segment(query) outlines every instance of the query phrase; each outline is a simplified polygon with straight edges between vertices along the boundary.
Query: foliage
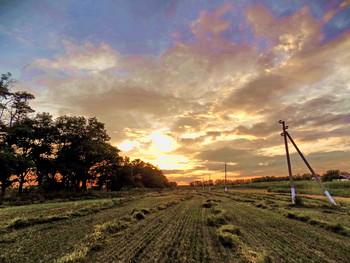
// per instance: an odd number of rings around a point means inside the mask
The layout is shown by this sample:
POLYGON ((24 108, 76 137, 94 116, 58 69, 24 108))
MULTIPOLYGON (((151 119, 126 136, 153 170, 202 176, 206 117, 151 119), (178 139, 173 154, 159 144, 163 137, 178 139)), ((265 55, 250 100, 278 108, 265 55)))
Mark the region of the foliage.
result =
POLYGON ((322 176, 322 181, 331 181, 336 179, 340 179, 341 178, 340 175, 340 171, 338 170, 329 170, 324 174, 322 176))
POLYGON ((48 192, 66 190, 85 191, 88 185, 97 189, 107 188, 107 190, 117 191, 125 187, 139 187, 154 188, 175 187, 176 183, 170 183, 160 169, 139 159, 131 161, 127 157, 123 158, 119 156, 119 149, 108 143, 110 138, 107 133, 103 124, 95 118, 86 118, 82 116, 61 116, 55 119, 48 113, 39 113, 33 117, 34 110, 29 106, 29 102, 34 99, 33 95, 25 91, 15 92, 11 91, 14 82, 11 78, 11 73, 1 74, 0 85, 0 180, 1 186, 0 205, 4 197, 6 189, 14 184, 18 187, 18 191, 21 196, 26 183, 35 181, 41 191, 48 192))

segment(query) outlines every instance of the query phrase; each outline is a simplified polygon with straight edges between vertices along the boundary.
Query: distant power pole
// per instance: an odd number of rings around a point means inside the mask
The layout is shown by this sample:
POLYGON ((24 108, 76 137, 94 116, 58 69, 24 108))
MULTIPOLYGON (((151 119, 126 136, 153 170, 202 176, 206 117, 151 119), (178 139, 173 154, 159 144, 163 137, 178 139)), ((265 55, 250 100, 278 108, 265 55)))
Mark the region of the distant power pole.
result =
POLYGON ((226 161, 224 165, 225 177, 225 183, 227 183, 227 168, 226 161))
MULTIPOLYGON (((313 169, 304 156, 301 152, 296 144, 290 135, 286 130, 288 127, 289 126, 285 126, 285 122, 280 120, 279 123, 283 125, 283 133, 280 135, 284 136, 286 148, 287 158, 288 167, 290 176, 291 178, 291 167, 290 162, 288 149, 287 138, 290 140, 300 156, 310 171, 315 178, 317 182, 324 192, 325 194, 331 202, 335 205, 337 205, 336 203, 330 194, 321 182, 320 177, 315 173, 313 169)), ((294 189, 294 183, 292 186, 292 189, 294 189)), ((292 195, 293 197, 293 192, 294 190, 292 190, 292 195)), ((294 192, 294 196, 295 194, 295 192, 294 192)))

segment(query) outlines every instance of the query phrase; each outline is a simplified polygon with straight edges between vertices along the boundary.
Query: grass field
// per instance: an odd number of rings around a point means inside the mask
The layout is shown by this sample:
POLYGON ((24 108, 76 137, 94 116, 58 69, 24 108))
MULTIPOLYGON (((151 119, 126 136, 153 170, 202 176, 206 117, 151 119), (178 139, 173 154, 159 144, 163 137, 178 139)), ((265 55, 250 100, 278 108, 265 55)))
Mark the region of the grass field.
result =
POLYGON ((291 206, 289 194, 257 191, 252 190, 248 192, 231 190, 225 192, 221 189, 207 190, 180 189, 165 193, 149 193, 141 196, 67 202, 38 204, 16 207, 0 208, 0 262, 54 262, 58 263, 69 262, 338 262, 350 262, 350 203, 337 200, 340 206, 334 207, 326 200, 303 197, 298 206, 291 206))
MULTIPOLYGON (((244 184, 238 184, 231 186, 235 189, 258 189, 265 190, 271 192, 286 193, 290 193, 290 181, 277 181, 275 182, 264 182, 244 184)), ((334 181, 330 182, 323 182, 323 184, 333 196, 350 197, 350 181, 334 181)), ((325 195, 319 186, 316 181, 311 181, 303 180, 301 181, 296 181, 294 182, 297 194, 325 195)))

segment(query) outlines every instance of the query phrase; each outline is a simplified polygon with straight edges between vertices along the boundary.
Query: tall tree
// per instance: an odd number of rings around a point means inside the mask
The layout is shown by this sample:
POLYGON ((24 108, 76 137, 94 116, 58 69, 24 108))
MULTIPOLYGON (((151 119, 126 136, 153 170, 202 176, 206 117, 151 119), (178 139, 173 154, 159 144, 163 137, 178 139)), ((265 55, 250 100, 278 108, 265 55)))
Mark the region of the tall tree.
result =
POLYGON ((103 123, 98 122, 96 118, 92 118, 61 116, 56 121, 56 125, 60 138, 60 142, 58 146, 58 160, 60 172, 64 177, 64 180, 77 190, 85 190, 87 185, 87 181, 93 179, 94 172, 93 174, 90 170, 107 159, 113 160, 114 157, 117 161, 119 150, 106 142, 111 138, 107 134, 103 123))
POLYGON ((6 111, 7 107, 7 106, 11 101, 11 97, 12 93, 10 91, 13 81, 11 78, 11 73, 6 73, 8 74, 2 74, 0 80, 0 124, 4 124, 4 115, 6 111))
POLYGON ((15 172, 16 160, 17 162, 16 157, 14 153, 12 148, 8 147, 5 143, 0 142, 0 168, 1 166, 0 173, 1 190, 0 197, 0 204, 2 204, 5 193, 7 187, 11 185, 12 182, 10 180, 11 175, 15 172))
POLYGON ((48 113, 38 113, 34 119, 33 126, 33 135, 34 139, 32 147, 31 158, 35 164, 35 171, 37 176, 37 180, 39 187, 41 187, 43 180, 47 180, 52 179, 56 173, 55 160, 56 155, 55 150, 55 144, 58 137, 58 133, 54 122, 52 116, 48 113), (52 176, 49 178, 47 177, 52 176))
MULTIPOLYGON (((0 84, 0 111, 1 109, 0 118, 0 140, 2 151, 2 157, 5 164, 8 157, 9 159, 7 163, 11 163, 15 158, 16 162, 12 167, 11 172, 18 176, 19 188, 19 192, 21 193, 25 178, 32 166, 29 156, 31 149, 31 141, 33 140, 32 133, 32 120, 29 119, 29 114, 35 111, 28 105, 30 100, 34 99, 33 95, 27 92, 11 92, 13 81, 10 73, 1 75, 0 84)), ((5 180, 1 187, 5 190, 9 182, 5 183, 5 180)))
POLYGON ((20 184, 18 190, 21 195, 23 188, 24 184, 29 173, 33 173, 34 163, 31 157, 35 140, 33 127, 34 121, 31 119, 27 118, 17 122, 8 129, 6 136, 5 143, 13 149, 16 156, 16 163, 14 175, 16 175, 17 179, 16 181, 20 184))

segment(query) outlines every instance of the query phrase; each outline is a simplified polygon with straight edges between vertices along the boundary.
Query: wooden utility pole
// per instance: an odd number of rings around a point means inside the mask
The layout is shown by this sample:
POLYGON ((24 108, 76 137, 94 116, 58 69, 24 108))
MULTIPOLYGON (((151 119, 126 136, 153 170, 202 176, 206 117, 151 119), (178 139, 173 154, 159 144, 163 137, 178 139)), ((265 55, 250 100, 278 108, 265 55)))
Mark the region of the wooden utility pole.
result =
POLYGON ((280 120, 279 123, 282 124, 283 133, 280 135, 284 137, 285 148, 286 152, 287 163, 288 167, 289 177, 291 187, 292 203, 295 204, 296 202, 295 198, 296 199, 294 183, 293 181, 291 165, 289 153, 287 137, 287 133, 286 131, 288 128, 288 126, 286 126, 284 121, 280 120))
POLYGON ((226 161, 224 165, 225 179, 225 183, 227 183, 227 168, 226 161))
POLYGON ((286 152, 288 167, 289 175, 291 183, 292 199, 293 205, 295 202, 295 192, 294 185, 292 177, 292 173, 290 160, 288 146, 287 138, 290 140, 300 156, 310 171, 315 178, 317 182, 324 192, 325 194, 331 202, 335 205, 337 205, 335 201, 327 190, 323 185, 319 176, 315 173, 313 169, 300 150, 290 135, 286 130, 288 129, 288 126, 286 126, 284 121, 280 120, 279 123, 283 125, 283 132, 280 136, 284 136, 284 140, 285 144, 286 152), (294 200, 293 197, 293 193, 294 195, 294 200))
POLYGON ((299 149, 294 141, 288 132, 286 132, 286 134, 290 140, 300 156, 312 174, 315 178, 317 182, 324 192, 325 194, 331 202, 335 205, 337 205, 335 201, 327 190, 323 185, 319 176, 319 175, 316 174, 311 166, 302 153, 299 149))

